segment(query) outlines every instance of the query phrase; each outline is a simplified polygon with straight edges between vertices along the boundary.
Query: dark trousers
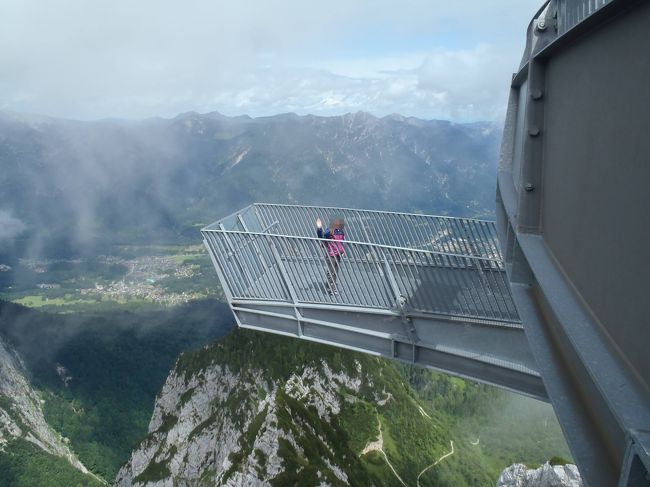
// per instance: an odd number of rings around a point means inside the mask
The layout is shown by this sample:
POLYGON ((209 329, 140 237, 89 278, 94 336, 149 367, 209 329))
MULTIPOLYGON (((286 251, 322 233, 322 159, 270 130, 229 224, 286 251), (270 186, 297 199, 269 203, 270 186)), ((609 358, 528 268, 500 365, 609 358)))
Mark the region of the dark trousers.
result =
POLYGON ((329 291, 333 291, 336 289, 336 285, 337 275, 340 264, 341 258, 340 254, 333 256, 327 254, 326 259, 327 264, 326 279, 326 286, 329 291))

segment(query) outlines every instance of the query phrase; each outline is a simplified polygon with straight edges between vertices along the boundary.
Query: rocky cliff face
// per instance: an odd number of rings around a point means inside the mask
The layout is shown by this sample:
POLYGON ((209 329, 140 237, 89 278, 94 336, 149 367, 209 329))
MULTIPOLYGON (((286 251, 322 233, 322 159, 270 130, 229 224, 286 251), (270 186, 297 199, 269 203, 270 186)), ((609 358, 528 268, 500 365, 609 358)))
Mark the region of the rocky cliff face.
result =
POLYGON ((127 486, 142 483, 170 487, 179 483, 194 484, 206 478, 218 485, 264 485, 284 471, 284 464, 290 455, 304 455, 303 440, 307 437, 328 452, 317 472, 323 479, 347 481, 347 475, 334 458, 331 439, 312 430, 307 422, 299 421, 293 424, 286 424, 292 416, 291 402, 297 401, 308 408, 312 406, 319 419, 330 423, 332 416, 340 412, 340 397, 343 387, 354 393, 359 391, 361 371, 357 377, 334 373, 323 361, 320 368, 308 367, 301 374, 295 373, 285 382, 275 381, 265 382, 261 371, 234 372, 226 366, 214 365, 195 375, 187 376, 176 370, 169 377, 157 402, 149 430, 150 435, 133 454, 129 463, 119 473, 116 485, 127 486))
POLYGON ((575 465, 557 465, 553 466, 547 463, 536 469, 531 469, 522 464, 515 464, 504 470, 498 480, 496 487, 582 487, 582 483, 580 473, 575 465))
POLYGON ((543 461, 551 456, 545 451, 527 448, 520 437, 516 454, 504 447, 493 431, 478 439, 483 408, 498 397, 492 389, 420 369, 415 379, 411 370, 388 360, 294 339, 237 329, 223 339, 200 350, 182 354, 157 396, 147 438, 135 449, 116 477, 115 487, 169 487, 205 485, 252 486, 283 485, 335 486, 342 485, 448 486, 459 487, 494 485, 504 465, 520 460, 543 461), (409 385, 421 381, 429 384, 416 390, 409 385), (439 399, 425 399, 430 392, 439 399))
POLYGON ((48 453, 67 459, 72 466, 84 473, 89 472, 69 448, 63 438, 48 426, 45 420, 41 406, 41 401, 38 395, 30 385, 23 373, 24 369, 17 354, 0 337, 0 452, 16 438, 21 438, 35 445, 48 453))
POLYGON ((157 398, 147 437, 119 472, 115 484, 119 487, 137 486, 224 485, 395 485, 406 482, 415 486, 418 474, 441 457, 448 458, 450 444, 446 425, 436 412, 422 409, 409 387, 404 385, 393 367, 373 357, 344 353, 302 342, 278 352, 272 351, 279 339, 240 331, 225 341, 180 358, 157 398), (402 445, 416 441, 423 446, 417 451, 404 452, 402 445), (240 341, 233 350, 233 341, 240 341))

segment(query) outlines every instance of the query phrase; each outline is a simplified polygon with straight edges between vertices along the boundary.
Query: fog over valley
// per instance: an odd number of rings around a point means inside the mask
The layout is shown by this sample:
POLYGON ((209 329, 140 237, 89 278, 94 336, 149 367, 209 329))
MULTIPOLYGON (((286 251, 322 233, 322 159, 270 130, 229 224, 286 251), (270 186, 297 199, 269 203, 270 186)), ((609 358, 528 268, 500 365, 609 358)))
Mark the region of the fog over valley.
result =
POLYGON ((0 112, 0 155, 4 169, 0 177, 0 217, 4 219, 2 249, 29 256, 73 255, 86 251, 98 252, 115 243, 193 243, 198 239, 198 227, 255 201, 262 202, 340 206, 483 217, 492 217, 500 125, 488 122, 465 124, 424 120, 393 115, 380 118, 361 112, 334 117, 299 116, 291 114, 257 118, 188 113, 169 119, 149 119, 135 122, 114 120, 84 122, 28 116, 0 112))

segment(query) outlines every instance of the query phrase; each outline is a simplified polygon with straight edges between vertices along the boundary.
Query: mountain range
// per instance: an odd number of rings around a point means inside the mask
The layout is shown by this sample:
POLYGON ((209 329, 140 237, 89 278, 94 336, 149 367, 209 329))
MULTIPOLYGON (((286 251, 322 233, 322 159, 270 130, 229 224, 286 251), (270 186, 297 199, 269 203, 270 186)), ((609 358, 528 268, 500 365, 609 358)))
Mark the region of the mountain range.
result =
POLYGON ((226 117, 217 113, 186 113, 170 119, 75 121, 0 112, 0 223, 5 223, 4 252, 52 256, 96 253, 115 243, 196 241, 198 227, 255 201, 323 205, 489 217, 494 213, 496 166, 500 129, 495 123, 456 124, 444 121, 428 121, 396 115, 379 118, 363 112, 334 117, 302 116, 288 114, 260 118, 226 117))

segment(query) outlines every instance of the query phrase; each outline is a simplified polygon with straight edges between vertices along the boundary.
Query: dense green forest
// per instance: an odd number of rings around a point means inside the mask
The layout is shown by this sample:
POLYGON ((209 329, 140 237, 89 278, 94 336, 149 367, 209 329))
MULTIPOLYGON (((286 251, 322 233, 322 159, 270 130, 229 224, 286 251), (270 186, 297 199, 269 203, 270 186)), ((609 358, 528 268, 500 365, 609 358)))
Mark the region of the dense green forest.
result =
MULTIPOLYGON (((325 363, 336 373, 352 374, 360 367, 364 372, 360 390, 343 392, 340 414, 330 423, 323 422, 312 407, 285 394, 279 396, 279 409, 287 414, 278 413, 280 428, 292 431, 309 462, 305 463, 290 444, 282 444, 279 452, 286 470, 273 481, 278 485, 316 485, 315 479, 322 466, 317 459, 331 455, 323 443, 334 445, 334 460, 345 469, 353 486, 373 481, 378 485, 393 485, 395 479, 384 458, 377 451, 361 456, 362 449, 376 438, 380 424, 386 455, 408 485, 416 485, 418 473, 450 450, 450 440, 454 443, 453 453, 435 468, 427 470, 420 479, 420 485, 470 486, 494 484, 501 471, 512 463, 542 464, 553 457, 570 457, 559 426, 549 405, 488 386, 462 380, 434 371, 320 344, 244 330, 235 330, 219 341, 196 351, 183 353, 176 364, 176 372, 190 377, 215 364, 226 365, 231 372, 246 375, 258 369, 270 389, 307 367, 323 368, 325 363), (301 429, 295 425, 305 422, 310 427, 301 429), (377 401, 382 395, 390 400, 377 401)), ((255 417, 240 441, 241 452, 233 456, 231 469, 236 470, 250 448, 263 418, 255 417)), ((236 422, 241 422, 249 397, 239 397, 229 404, 238 405, 229 412, 236 422)))
MULTIPOLYGON (((163 310, 117 308, 107 311, 64 314, 51 314, 0 301, 0 331, 24 358, 34 385, 41 391, 46 418, 50 425, 70 440, 70 446, 89 469, 110 482, 132 450, 146 435, 155 397, 179 354, 177 369, 190 374, 212 364, 216 356, 201 350, 190 352, 211 341, 218 350, 218 359, 235 371, 261 368, 271 377, 285 377, 301 365, 322 358, 339 371, 351 367, 359 360, 380 372, 384 383, 389 381, 402 407, 386 409, 378 416, 377 406, 369 399, 376 391, 366 390, 366 399, 343 411, 339 432, 351 450, 357 450, 376 434, 377 418, 382 417, 390 432, 385 433, 394 462, 406 470, 426 457, 442 454, 450 438, 455 438, 458 454, 430 475, 446 485, 452 485, 456 476, 463 476, 462 484, 471 485, 471 478, 493 480, 503 468, 513 462, 542 463, 553 456, 569 457, 568 451, 550 406, 485 386, 468 382, 429 370, 363 355, 327 346, 265 334, 238 331, 215 343, 232 326, 230 312, 222 302, 205 300, 163 310), (419 402, 438 423, 441 434, 421 432, 405 437, 420 416, 410 403, 419 402), (410 445, 406 457, 399 445, 410 445), (56 366, 62 366, 67 380, 63 379, 56 366)), ((16 486, 28 474, 37 479, 51 468, 53 477, 63 480, 44 485, 64 485, 77 474, 65 461, 49 464, 48 455, 28 444, 16 443, 0 458, 12 473, 16 486), (16 456, 25 454, 30 461, 18 462, 16 456)), ((381 480, 385 466, 381 457, 371 453, 365 462, 364 472, 374 472, 381 480)), ((66 485, 84 485, 81 478, 66 485)))
POLYGON ((23 439, 19 438, 12 441, 0 456, 0 487, 98 487, 104 484, 89 475, 85 475, 70 465, 67 460, 47 453, 41 449, 23 439))
MULTIPOLYGON (((214 300, 204 300, 169 309, 124 310, 116 307, 111 311, 64 314, 51 314, 0 301, 0 332, 17 349, 27 366, 32 384, 43 393, 45 418, 52 427, 70 440, 71 447, 89 469, 110 482, 137 442, 146 435, 154 400, 176 358, 182 351, 200 346, 217 338, 232 326, 229 312, 224 304, 214 300), (57 366, 63 367, 67 381, 57 371, 57 366)), ((42 461, 23 464, 29 471, 47 468, 47 462, 42 461)))
POLYGON ((552 407, 548 404, 489 386, 477 384, 416 366, 405 364, 398 366, 417 392, 418 398, 432 409, 445 411, 449 416, 453 426, 452 430, 454 434, 467 438, 470 443, 479 443, 492 470, 502 470, 505 466, 517 462, 526 464, 532 467, 540 465, 555 456, 558 463, 566 463, 571 456, 552 407))

